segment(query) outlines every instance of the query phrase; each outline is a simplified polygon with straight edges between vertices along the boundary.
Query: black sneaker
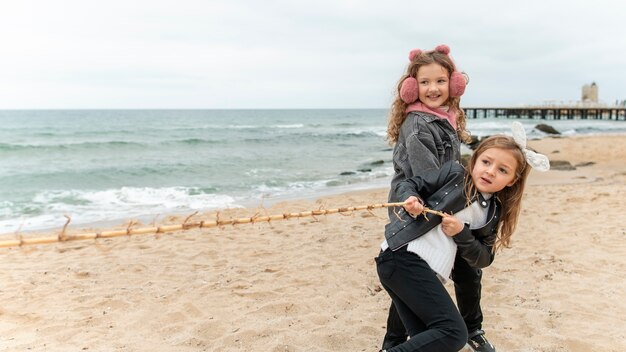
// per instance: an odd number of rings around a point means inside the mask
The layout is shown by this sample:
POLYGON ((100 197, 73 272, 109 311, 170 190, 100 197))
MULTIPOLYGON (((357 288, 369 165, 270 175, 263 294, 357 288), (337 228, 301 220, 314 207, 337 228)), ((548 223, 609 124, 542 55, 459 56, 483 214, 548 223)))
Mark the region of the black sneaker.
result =
POLYGON ((496 350, 494 346, 486 339, 484 330, 477 330, 469 334, 468 345, 476 352, 495 352, 496 350))

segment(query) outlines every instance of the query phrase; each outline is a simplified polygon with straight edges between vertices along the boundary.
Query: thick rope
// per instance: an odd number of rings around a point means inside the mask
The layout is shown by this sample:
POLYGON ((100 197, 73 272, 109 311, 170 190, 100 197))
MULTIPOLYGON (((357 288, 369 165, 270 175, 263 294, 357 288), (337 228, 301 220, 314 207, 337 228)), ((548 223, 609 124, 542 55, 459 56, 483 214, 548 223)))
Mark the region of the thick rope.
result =
MULTIPOLYGON (((131 221, 125 230, 120 230, 73 234, 67 234, 66 230, 72 218, 66 215, 67 221, 63 227, 62 231, 57 235, 29 238, 25 238, 20 235, 18 239, 0 241, 0 248, 17 247, 25 245, 50 244, 60 242, 84 240, 95 240, 101 238, 111 238, 115 237, 148 234, 157 234, 191 229, 196 228, 208 228, 252 223, 269 222, 293 218, 312 217, 316 216, 365 210, 370 211, 377 208, 396 207, 405 205, 404 201, 396 203, 387 203, 357 206, 332 209, 323 209, 294 213, 288 213, 266 216, 258 216, 258 214, 252 217, 221 220, 218 212, 216 221, 206 221, 192 222, 188 221, 198 212, 189 215, 182 224, 166 225, 138 228, 132 228, 136 221, 131 221)), ((441 216, 445 215, 440 212, 424 208, 424 213, 431 213, 441 216)))

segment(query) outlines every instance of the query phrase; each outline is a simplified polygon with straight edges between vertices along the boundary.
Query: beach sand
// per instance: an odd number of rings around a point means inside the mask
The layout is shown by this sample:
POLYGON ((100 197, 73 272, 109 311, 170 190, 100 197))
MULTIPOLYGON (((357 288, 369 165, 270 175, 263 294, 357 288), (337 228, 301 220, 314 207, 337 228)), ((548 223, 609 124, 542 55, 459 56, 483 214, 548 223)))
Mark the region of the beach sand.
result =
MULTIPOLYGON (((0 351, 378 351, 385 329, 385 320, 390 300, 378 281, 373 260, 382 241, 387 209, 374 210, 207 229, 197 229, 157 235, 144 235, 0 249, 0 351)), ((499 351, 609 351, 626 351, 626 301, 626 222, 623 214, 626 202, 626 136, 601 136, 597 137, 548 138, 528 143, 554 161, 562 160, 578 166, 570 171, 532 172, 518 229, 513 238, 513 247, 498 253, 492 266, 484 270, 483 289, 484 329, 499 351)), ((223 219, 380 203, 386 202, 387 189, 374 189, 308 200, 285 201, 266 208, 225 210, 218 214, 223 219)), ((208 220, 217 218, 215 212, 196 217, 208 220)), ((185 217, 171 217, 168 221, 181 223, 185 217)), ((69 233, 86 231, 70 228, 69 233)))

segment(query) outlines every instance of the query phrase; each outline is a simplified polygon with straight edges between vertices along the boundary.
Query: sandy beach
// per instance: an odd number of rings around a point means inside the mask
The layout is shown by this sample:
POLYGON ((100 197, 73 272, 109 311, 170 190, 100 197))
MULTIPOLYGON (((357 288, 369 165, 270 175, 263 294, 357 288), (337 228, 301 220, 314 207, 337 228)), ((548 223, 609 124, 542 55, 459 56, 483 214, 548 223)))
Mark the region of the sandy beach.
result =
MULTIPOLYGON (((390 299, 378 281, 373 260, 383 238, 386 209, 373 210, 214 228, 30 246, 0 248, 0 351, 378 351, 385 329, 385 321, 390 299)), ((498 253, 494 264, 485 270, 483 285, 484 329, 498 350, 526 352, 604 351, 621 352, 626 350, 626 304, 623 298, 626 291, 626 221, 623 213, 626 203, 626 136, 605 136, 553 138, 532 141, 528 144, 554 161, 568 161, 575 170, 552 170, 544 174, 532 172, 525 196, 523 213, 511 248, 498 253)), ((266 208, 235 209, 196 215, 206 220, 247 217, 381 203, 387 200, 386 188, 323 197, 281 202, 266 208)), ((181 223, 185 217, 168 217, 169 223, 181 223)), ((69 228, 69 234, 94 230, 69 228)))

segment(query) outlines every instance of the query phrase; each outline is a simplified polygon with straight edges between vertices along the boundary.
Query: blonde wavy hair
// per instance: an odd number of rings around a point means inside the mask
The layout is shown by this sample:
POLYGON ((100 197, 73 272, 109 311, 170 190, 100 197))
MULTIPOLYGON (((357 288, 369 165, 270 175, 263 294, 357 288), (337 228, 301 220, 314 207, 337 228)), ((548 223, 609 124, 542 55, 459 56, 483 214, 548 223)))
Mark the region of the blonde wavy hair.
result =
MULTIPOLYGON (((387 139, 391 144, 395 144, 398 139, 400 129, 407 116, 406 111, 409 104, 405 103, 400 97, 400 90, 403 82, 406 78, 411 77, 417 78, 417 73, 422 66, 435 63, 440 65, 447 70, 449 79, 451 73, 455 71, 456 67, 449 56, 440 52, 434 51, 426 51, 416 56, 409 64, 404 75, 400 79, 397 85, 394 102, 392 103, 388 121, 387 135, 387 139)), ((449 107, 450 111, 457 113, 457 134, 462 142, 470 142, 470 134, 466 129, 466 117, 464 112, 460 107, 460 97, 449 97, 445 104, 449 107)))
POLYGON ((512 137, 503 135, 495 135, 482 140, 473 153, 471 158, 468 164, 464 187, 468 202, 475 198, 478 192, 473 182, 470 174, 482 153, 489 149, 496 148, 510 151, 517 162, 516 176, 514 184, 503 189, 496 194, 501 204, 501 211, 496 240, 494 244, 494 252, 503 248, 510 248, 510 240, 516 228, 521 209, 522 198, 527 178, 531 168, 527 163, 524 154, 522 150, 512 137))

